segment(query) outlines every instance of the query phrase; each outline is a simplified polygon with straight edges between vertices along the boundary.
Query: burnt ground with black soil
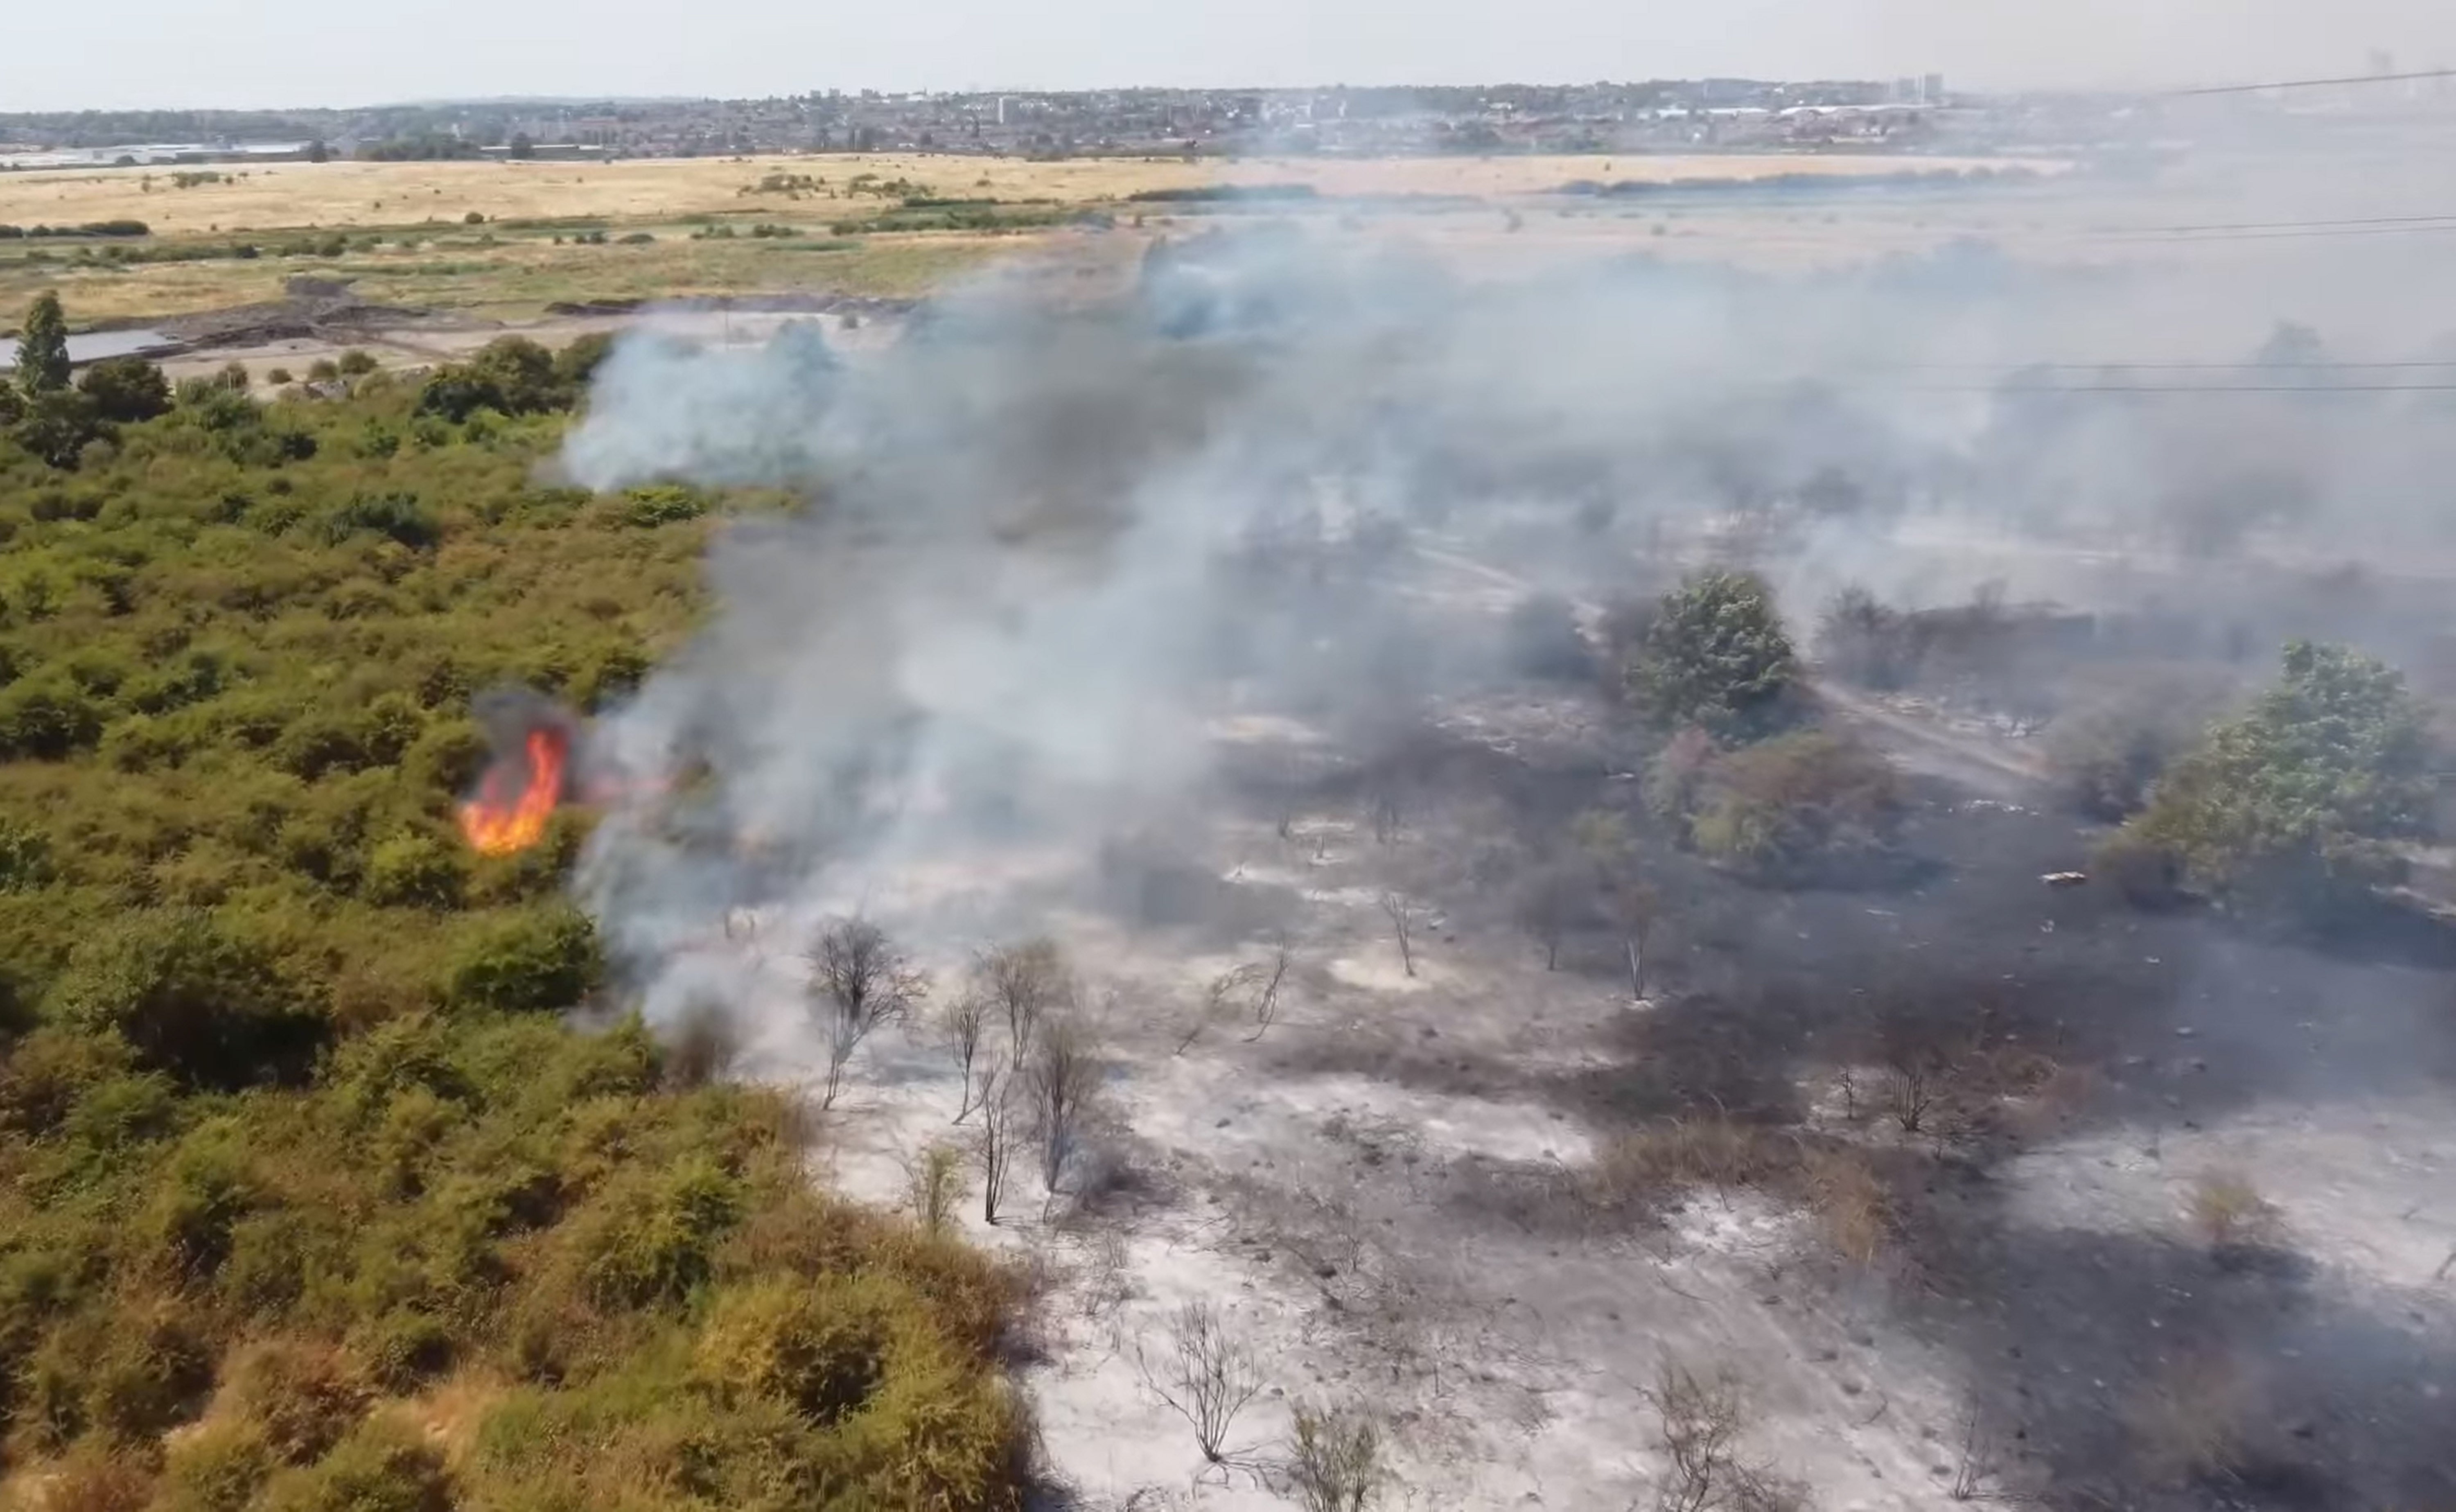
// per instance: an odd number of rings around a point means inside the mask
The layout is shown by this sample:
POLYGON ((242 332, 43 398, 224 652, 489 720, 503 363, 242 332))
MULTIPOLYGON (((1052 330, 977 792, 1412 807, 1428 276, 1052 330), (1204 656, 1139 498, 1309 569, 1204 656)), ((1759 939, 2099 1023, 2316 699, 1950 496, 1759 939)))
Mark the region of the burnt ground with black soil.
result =
MULTIPOLYGON (((1389 1507, 1647 1506, 1666 1484, 1651 1392, 1667 1360, 1735 1372, 1753 1405, 1742 1450, 1823 1507, 1910 1507, 1997 1497, 2079 1507, 2425 1508, 2456 1502, 2456 974, 2438 929, 2394 911, 2316 941, 2202 912, 2140 913, 2105 886, 2042 880, 2084 868, 2097 828, 2004 786, 1913 775, 1902 866, 1875 887, 1783 889, 1750 884, 1681 851, 1642 815, 1633 780, 1648 743, 1590 688, 1494 683, 1448 701, 1371 757, 1283 714, 1222 723, 1220 779, 1197 821, 1125 837, 1098 857, 1014 850, 900 883, 992 937, 1029 927, 1055 933, 1076 963, 1105 1058, 1104 1134, 1049 1195, 1022 1176, 1001 1224, 970 1231, 1024 1257, 1047 1284, 1030 1379, 1061 1502, 1085 1507, 1280 1506, 1289 1407, 1300 1400, 1362 1403, 1389 1425, 1389 1507), (1631 1000, 1624 939, 1595 913, 1565 939, 1557 971, 1513 918, 1518 880, 1576 813, 1602 806, 1628 814, 1665 909, 1646 948, 1647 996, 1631 1000), (1212 1465, 1156 1391, 1177 1307, 1207 1299, 1258 1359, 1263 1389, 1212 1465), (1296 963, 1275 1023, 1205 1013, 1207 986, 1284 937, 1296 963), (1628 1177, 1626 1151, 1668 1132, 1704 1130, 1746 1145, 1746 1167, 1628 1177), (1413 970, 1398 951, 1385 899, 1412 901, 1413 970), (2212 1230, 2209 1194, 2246 1193, 2212 1230)), ((965 1137, 951 1062, 919 1032, 866 1049, 857 1086, 829 1115, 828 1166, 846 1186, 891 1196, 924 1144, 965 1137)), ((1444 596, 1466 625, 1493 607, 1455 582, 1444 596)), ((1926 770, 1901 730, 1868 726, 1926 770)))

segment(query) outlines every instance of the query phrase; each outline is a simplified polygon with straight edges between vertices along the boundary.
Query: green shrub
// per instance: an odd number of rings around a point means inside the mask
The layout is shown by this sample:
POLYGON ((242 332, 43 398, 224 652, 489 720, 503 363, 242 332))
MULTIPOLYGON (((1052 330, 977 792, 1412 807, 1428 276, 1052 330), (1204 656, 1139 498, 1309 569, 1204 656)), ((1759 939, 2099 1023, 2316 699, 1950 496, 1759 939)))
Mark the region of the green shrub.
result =
POLYGON ((154 1504, 159 1512, 245 1512, 278 1464, 259 1427, 252 1421, 238 1420, 207 1423, 180 1438, 166 1455, 159 1495, 154 1504))
POLYGON ((1793 733, 1722 755, 1706 769, 1701 804, 1688 824, 1691 841, 1706 856, 1763 874, 1789 875, 1829 871, 1890 854, 1903 807, 1898 780, 1889 764, 1869 749, 1813 729, 1793 733))
POLYGON ((297 1071, 320 1044, 322 1028, 275 957, 207 911, 159 910, 135 914, 78 947, 52 995, 51 1011, 62 1023, 84 1032, 114 1033, 133 1048, 140 1063, 206 1086, 235 1087, 297 1071))
POLYGON ((459 907, 467 881, 461 854, 422 834, 404 833, 376 846, 369 853, 359 888, 359 895, 374 904, 448 909, 459 907))
POLYGON ((563 906, 530 909, 495 920, 466 942, 449 971, 446 994, 454 1004, 501 1011, 558 1011, 574 1007, 595 990, 604 973, 594 925, 585 915, 563 906))
POLYGON ((918 1299, 883 1277, 822 1277, 814 1285, 778 1278, 724 1293, 715 1301, 697 1346, 696 1378, 727 1396, 767 1399, 827 1424, 867 1404, 885 1376, 888 1352, 901 1322, 920 1307, 918 1299))
POLYGON ((379 1388, 394 1394, 411 1394, 422 1382, 444 1372, 452 1364, 456 1348, 453 1333, 442 1318, 407 1308, 398 1308, 353 1330, 350 1341, 355 1353, 364 1360, 370 1380, 379 1388))
POLYGON ((283 1471, 266 1487, 259 1504, 266 1512, 450 1512, 456 1503, 454 1488, 440 1453, 413 1424, 379 1417, 365 1423, 316 1465, 283 1471))
POLYGON ((584 1297, 602 1311, 677 1302, 710 1278, 717 1247, 742 1216, 745 1195, 740 1182, 704 1158, 692 1155, 659 1173, 627 1172, 586 1204, 571 1220, 570 1254, 584 1297))
POLYGON ((50 839, 44 831, 23 819, 0 815, 0 892, 27 892, 48 886, 54 878, 50 839))
POLYGON ((279 1461, 299 1465, 316 1461, 345 1437, 364 1415, 372 1396, 348 1356, 326 1342, 285 1337, 250 1345, 235 1353, 227 1370, 222 1399, 241 1419, 258 1430, 263 1443, 279 1461))
POLYGON ((40 1502, 43 1512, 144 1512, 155 1505, 154 1482, 135 1455, 97 1448, 76 1453, 44 1474, 40 1502))
POLYGON ((699 494, 686 486, 672 484, 657 484, 633 488, 623 495, 614 512, 614 519, 622 524, 636 528, 654 528, 697 518, 706 512, 706 505, 699 494))
POLYGON ((117 1442, 143 1442, 197 1415, 212 1388, 214 1352, 205 1331, 174 1303, 148 1298, 121 1308, 112 1321, 108 1338, 96 1353, 75 1360, 71 1371, 83 1381, 83 1420, 95 1432, 117 1442))
POLYGON ((63 675, 47 674, 0 687, 0 759, 60 760, 98 743, 104 724, 103 705, 63 675))
POLYGON ((234 1125, 224 1122, 198 1129, 184 1139, 154 1184, 153 1201, 141 1223, 149 1243, 162 1257, 172 1275, 182 1283, 204 1281, 217 1274, 230 1252, 235 1226, 262 1199, 261 1188, 250 1173, 248 1160, 234 1125))
POLYGON ((434 519, 412 494, 359 495, 325 515, 321 534, 328 544, 339 545, 355 535, 364 533, 385 538, 416 550, 430 550, 440 539, 440 530, 434 519))

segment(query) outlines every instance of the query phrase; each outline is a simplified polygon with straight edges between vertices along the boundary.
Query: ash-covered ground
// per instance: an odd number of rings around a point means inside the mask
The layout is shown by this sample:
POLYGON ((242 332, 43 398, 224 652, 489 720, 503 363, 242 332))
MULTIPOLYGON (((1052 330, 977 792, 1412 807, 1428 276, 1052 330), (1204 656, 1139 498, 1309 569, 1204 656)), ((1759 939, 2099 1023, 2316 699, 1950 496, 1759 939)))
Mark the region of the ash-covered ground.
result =
MULTIPOLYGON (((1646 996, 1631 1000, 1623 937, 1595 917, 1567 931, 1556 971, 1510 907, 1529 845, 1586 809, 1629 811, 1634 733, 1594 687, 1492 677, 1378 747, 1346 746, 1293 717, 1218 723, 1218 779, 1177 822, 1088 855, 1016 842, 954 868, 880 880, 872 911, 975 918, 984 946, 1026 921, 1064 945, 1102 1068, 1097 1136, 1049 1195, 1024 1164, 998 1226, 981 1223, 974 1172, 964 1224, 1044 1281, 1025 1378, 1040 1414, 1056 1505, 1279 1506, 1292 1403, 1362 1403, 1389 1427, 1388 1506, 1651 1505, 1667 1477, 1652 1393, 1666 1361, 1733 1371, 1750 1402, 1743 1453, 1826 1507, 1899 1507, 2033 1497, 2057 1506, 2429 1507, 2456 1495, 2456 1295, 2443 1261, 2456 1247, 2456 1027, 2447 965, 2387 934, 2318 948, 2259 938, 2208 918, 2139 913, 2103 886, 2048 887, 2041 876, 2084 867, 2093 828, 2032 795, 1921 778, 1905 843, 1915 870, 1876 889, 1784 890, 1747 886, 1662 844, 1646 848, 1666 907, 1646 946, 1646 996), (1833 1231, 1812 1196, 1750 1178, 1631 1195, 1607 1179, 1613 1141, 1633 1132, 1729 1121, 1859 1161, 1882 1187, 1873 1239, 1833 1231), (1212 1301, 1267 1379, 1216 1466, 1147 1380, 1185 1300, 1212 1301), (1916 1132, 1906 1131, 1887 1058, 1903 1032, 1958 1047, 1916 1132), (2274 1211, 2241 1245, 2213 1245, 2192 1214, 2197 1190, 2240 1175, 2274 1211), (1273 1023, 1254 1022, 1250 993, 1211 1004, 1211 984, 1286 942, 1292 965, 1273 1023), (1409 972, 1383 901, 1397 891, 1418 911, 1409 972)), ((824 1126, 823 1172, 854 1192, 901 1202, 920 1150, 974 1134, 943 1037, 927 1015, 867 1043, 824 1126)), ((1446 634, 1498 634, 1493 573, 1436 553, 1391 568, 1446 634)), ((768 972, 779 1026, 791 1023, 801 963, 782 950, 768 972)), ((783 1031, 751 1070, 792 1074, 808 1042, 783 1031)), ((942 995, 960 991, 967 961, 952 948, 931 958, 942 995)))
MULTIPOLYGON (((1385 1431, 1383 1506, 1905 1506, 1996 1498, 2077 1508, 2412 1508, 2456 1502, 2456 950, 2418 894, 2300 933, 2201 909, 2141 911, 2091 871, 2093 848, 2154 766, 2268 677, 2285 637, 2351 642, 2442 687, 2445 426, 2429 392, 2358 382, 2435 346, 2338 348, 2281 317, 2310 290, 2363 304, 2336 250, 2285 276, 2220 286, 2168 260, 2041 267, 1980 247, 1791 277, 1631 258, 1503 284, 1285 231, 1156 249, 1133 292, 1062 307, 997 281, 944 298, 862 354, 797 330, 748 355, 634 339, 608 361, 564 462, 600 489, 672 479, 798 488, 810 503, 720 534, 714 618, 590 742, 628 793, 595 832, 578 879, 624 984, 664 1033, 720 1019, 747 1046, 740 1071, 809 1088, 825 1179, 892 1201, 946 1145, 970 1190, 957 1219, 1041 1282, 1019 1358, 1044 1430, 1053 1505, 1281 1505, 1299 1407, 1364 1412, 1385 1431), (1754 567, 1818 671, 1793 713, 1879 755, 1828 758, 1906 802, 1852 864, 1750 880, 1700 858, 1648 787, 1689 739, 1620 675, 1644 607, 1695 567, 1754 567), (948 1050, 947 1011, 987 989, 980 958, 1044 937, 1036 1002, 1089 1084, 994 1131, 948 1050), (861 1036, 810 975, 830 918, 877 926, 930 977, 928 1005, 861 1036), (1167 1400, 1191 1302, 1253 1369, 1257 1396, 1206 1437, 1167 1400), (2050 343, 2150 337, 2186 376, 2139 397, 2108 361, 2035 371, 2050 343), (1665 1428, 1680 1373, 1717 1383, 1713 1487, 1683 1475, 1665 1428), (1013 1168, 997 1223, 981 1216, 992 1134, 1013 1168), (2112 728, 2125 745, 2080 787, 2073 751, 2112 728)), ((974 1062, 1031 1102, 1053 1039, 993 1019, 974 1062)), ((2405 255, 2371 250, 2377 290, 2414 286, 2405 255)))

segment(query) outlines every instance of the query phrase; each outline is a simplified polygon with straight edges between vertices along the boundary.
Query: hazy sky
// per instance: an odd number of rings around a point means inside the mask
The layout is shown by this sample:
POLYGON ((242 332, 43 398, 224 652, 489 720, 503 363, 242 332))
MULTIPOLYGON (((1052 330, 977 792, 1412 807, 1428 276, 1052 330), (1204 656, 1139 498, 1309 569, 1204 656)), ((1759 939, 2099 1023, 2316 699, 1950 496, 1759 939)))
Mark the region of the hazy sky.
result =
POLYGON ((1137 83, 1197 85, 1592 80, 1720 74, 1887 77, 1938 70, 1972 86, 2185 84, 2362 72, 2376 49, 2406 69, 2456 65, 2456 0, 890 0, 866 7, 788 0, 427 0, 412 5, 304 8, 239 0, 10 0, 0 44, 0 111, 92 107, 319 105, 501 94, 768 94, 829 88, 1069 88, 1137 83))

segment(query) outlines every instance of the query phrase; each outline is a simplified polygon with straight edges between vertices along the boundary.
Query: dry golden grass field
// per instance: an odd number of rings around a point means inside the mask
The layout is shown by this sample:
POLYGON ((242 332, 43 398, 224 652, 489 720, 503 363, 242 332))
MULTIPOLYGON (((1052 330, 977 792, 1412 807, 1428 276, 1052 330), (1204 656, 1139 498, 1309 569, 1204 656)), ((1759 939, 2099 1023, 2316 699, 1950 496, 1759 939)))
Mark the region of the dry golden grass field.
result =
POLYGON ((785 195, 752 192, 770 174, 804 175, 826 182, 814 197, 821 207, 860 174, 906 180, 938 195, 1085 203, 1120 199, 1136 193, 1208 185, 1306 184, 1326 194, 1430 194, 1494 197, 1537 193, 1578 179, 1657 180, 1751 178, 1782 174, 1863 174, 1915 171, 1948 174, 1981 165, 1957 159, 1830 154, 1438 157, 1377 159, 1075 159, 1045 162, 939 154, 867 153, 747 158, 645 159, 613 162, 288 163, 229 170, 226 181, 177 190, 167 173, 132 168, 0 174, 0 224, 79 223, 116 218, 140 219, 166 235, 457 223, 472 212, 496 219, 597 217, 621 222, 791 207, 785 195))
MULTIPOLYGON (((1144 238, 1224 215, 1285 215, 1299 207, 1135 201, 1133 195, 1213 186, 1304 185, 1329 201, 1392 195, 1408 207, 1385 230, 1442 241, 1476 262, 1590 256, 1641 236, 1655 255, 1683 255, 1729 239, 1715 229, 1732 215, 1747 221, 1746 245, 1772 256, 1810 231, 1807 207, 1580 201, 1549 193, 1576 181, 1726 182, 1796 174, 1844 178, 2016 167, 2014 161, 1807 153, 1204 160, 1120 158, 1041 161, 941 154, 872 153, 611 162, 289 163, 213 170, 220 177, 181 188, 172 173, 133 168, 0 174, 0 225, 72 225, 123 218, 146 222, 152 236, 116 241, 49 238, 0 242, 0 328, 40 290, 57 289, 77 324, 147 320, 277 299, 291 277, 346 278, 364 299, 495 320, 531 321, 556 302, 811 292, 912 297, 994 256, 1039 245, 1103 242, 1097 232, 1053 223, 1101 211, 1136 252, 1144 238), (906 205, 916 198, 968 201, 953 212, 906 205)), ((1927 243, 1944 231, 1913 204, 1854 208, 1849 250, 1860 255, 1927 243)), ((1809 234, 1797 253, 1809 260, 1832 255, 1835 236, 1809 234)))
POLYGON ((17 263, 0 254, 0 328, 6 328, 38 292, 56 289, 76 324, 150 319, 273 300, 282 296, 287 278, 299 276, 348 278, 358 296, 378 304, 470 312, 499 318, 527 318, 556 301, 665 298, 811 290, 892 297, 915 297, 999 251, 1012 251, 1031 236, 950 234, 767 240, 697 241, 670 227, 650 245, 557 245, 545 235, 490 238, 454 235, 406 249, 388 240, 384 248, 333 258, 231 258, 117 267, 103 262, 17 263))

